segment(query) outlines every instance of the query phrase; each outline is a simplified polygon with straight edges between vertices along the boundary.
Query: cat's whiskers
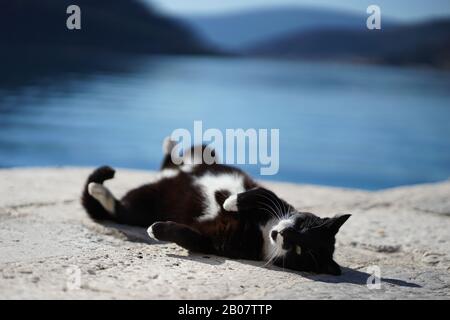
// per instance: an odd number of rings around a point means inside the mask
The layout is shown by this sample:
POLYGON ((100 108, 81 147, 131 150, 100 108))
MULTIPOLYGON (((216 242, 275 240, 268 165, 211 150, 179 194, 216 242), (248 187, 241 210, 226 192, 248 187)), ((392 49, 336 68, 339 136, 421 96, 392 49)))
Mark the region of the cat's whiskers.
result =
MULTIPOLYGON (((277 207, 278 211, 281 213, 283 210, 282 211, 281 206, 278 205, 279 200, 280 201, 277 197, 276 200, 277 203, 275 203, 272 199, 261 194, 259 195, 262 196, 272 202, 273 205, 277 207)), ((267 194, 270 194, 269 191, 268 191, 264 189, 261 190, 267 194)))
POLYGON ((272 251, 272 252, 269 256, 269 258, 267 262, 262 266, 265 267, 272 263, 274 259, 278 256, 279 252, 279 248, 275 246, 272 251))
POLYGON ((269 263, 270 265, 272 260, 275 256, 275 250, 276 252, 275 248, 270 255, 268 260, 261 266, 264 267, 265 267, 269 265, 269 263))
MULTIPOLYGON (((270 211, 270 212, 275 219, 279 220, 283 219, 282 218, 278 212, 273 208, 266 203, 258 201, 259 204, 264 205, 268 210, 266 211, 270 211)), ((266 209, 263 207, 261 207, 261 209, 266 209)))
POLYGON ((279 220, 281 219, 281 213, 275 203, 269 198, 263 195, 260 194, 258 195, 268 200, 272 203, 274 207, 272 207, 268 204, 263 202, 260 203, 265 205, 269 208, 273 210, 279 220))
POLYGON ((268 204, 264 202, 258 201, 258 203, 264 206, 268 209, 271 210, 271 211, 276 218, 279 219, 280 217, 279 213, 277 212, 275 208, 272 207, 268 204))
POLYGON ((279 217, 278 217, 271 211, 263 207, 258 208, 262 210, 263 210, 269 213, 274 219, 279 220, 279 217))
POLYGON ((286 209, 286 204, 283 202, 281 202, 283 206, 284 211, 284 213, 285 211, 284 216, 288 216, 289 215, 289 211, 287 207, 286 209))
MULTIPOLYGON (((289 205, 284 201, 277 197, 276 199, 276 203, 281 205, 277 206, 278 207, 281 218, 280 220, 289 218, 293 210, 293 207, 289 205)), ((264 189, 263 192, 268 193, 269 193, 269 191, 264 189)))

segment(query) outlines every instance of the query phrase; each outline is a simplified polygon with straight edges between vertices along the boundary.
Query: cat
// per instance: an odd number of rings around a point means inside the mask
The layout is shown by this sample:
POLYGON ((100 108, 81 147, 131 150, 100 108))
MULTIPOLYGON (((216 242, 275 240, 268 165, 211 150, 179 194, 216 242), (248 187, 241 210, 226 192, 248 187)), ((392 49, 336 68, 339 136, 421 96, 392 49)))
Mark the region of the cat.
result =
MULTIPOLYGON (((197 149, 204 153, 207 147, 192 148, 184 153, 181 164, 177 165, 172 161, 171 153, 175 143, 166 138, 163 145, 164 157, 159 177, 156 181, 139 187, 128 192, 121 200, 117 200, 102 183, 114 177, 115 171, 107 165, 96 169, 88 178, 82 193, 82 204, 91 218, 98 221, 111 220, 121 224, 146 227, 149 236, 155 240, 175 243, 189 251, 207 254, 213 254, 235 259, 260 260, 284 268, 300 271, 337 275, 341 275, 341 268, 333 259, 335 244, 335 236, 340 228, 351 215, 346 214, 329 218, 321 218, 311 213, 298 211, 271 191, 261 186, 240 169, 217 163, 209 164, 194 164, 192 160, 197 149)), ((214 157, 214 150, 207 150, 214 157)))

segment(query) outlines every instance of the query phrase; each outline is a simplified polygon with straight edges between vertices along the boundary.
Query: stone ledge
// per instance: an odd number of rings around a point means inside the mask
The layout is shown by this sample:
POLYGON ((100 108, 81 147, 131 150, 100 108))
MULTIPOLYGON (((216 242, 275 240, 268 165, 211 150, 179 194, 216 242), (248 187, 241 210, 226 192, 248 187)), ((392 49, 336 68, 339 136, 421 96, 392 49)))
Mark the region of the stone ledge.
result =
MULTIPOLYGON (((293 272, 274 267, 264 267, 262 262, 228 260, 221 257, 189 254, 183 249, 171 244, 157 244, 148 239, 143 229, 113 225, 106 226, 95 224, 87 218, 78 201, 82 185, 91 168, 32 168, 28 169, 0 169, 0 299, 38 298, 81 299, 115 298, 162 299, 352 299, 387 299, 450 298, 450 182, 403 187, 375 192, 317 186, 266 182, 265 184, 299 209, 311 211, 324 216, 344 212, 354 214, 339 233, 335 259, 345 268, 343 276, 337 277, 293 272), (379 266, 382 278, 381 289, 367 289, 368 266, 379 266), (73 265, 81 271, 80 289, 73 289, 68 282, 73 265)), ((153 172, 119 169, 115 178, 107 184, 119 196, 129 189, 156 178, 153 172)))

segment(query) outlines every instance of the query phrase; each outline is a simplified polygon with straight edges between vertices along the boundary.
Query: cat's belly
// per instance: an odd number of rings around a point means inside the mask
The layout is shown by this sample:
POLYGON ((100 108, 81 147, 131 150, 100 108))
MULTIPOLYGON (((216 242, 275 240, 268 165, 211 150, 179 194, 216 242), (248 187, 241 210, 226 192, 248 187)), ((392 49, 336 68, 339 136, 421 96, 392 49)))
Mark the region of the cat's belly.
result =
POLYGON ((203 199, 202 214, 196 218, 199 221, 209 221, 216 218, 222 210, 221 206, 222 204, 217 201, 217 193, 227 193, 230 195, 241 193, 245 191, 244 182, 244 176, 237 173, 223 173, 215 174, 208 173, 196 178, 193 182, 194 186, 199 189, 199 191, 203 199))

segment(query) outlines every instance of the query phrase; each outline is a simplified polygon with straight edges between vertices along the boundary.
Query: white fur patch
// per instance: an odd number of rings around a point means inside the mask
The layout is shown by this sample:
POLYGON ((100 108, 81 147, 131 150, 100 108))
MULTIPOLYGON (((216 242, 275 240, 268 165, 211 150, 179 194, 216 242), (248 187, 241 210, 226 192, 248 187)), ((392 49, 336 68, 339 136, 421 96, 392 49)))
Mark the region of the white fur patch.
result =
POLYGON ((278 219, 272 219, 268 221, 265 225, 260 227, 264 241, 263 248, 263 254, 265 259, 268 260, 275 257, 281 257, 285 255, 288 250, 282 249, 283 242, 283 238, 280 233, 283 230, 294 225, 294 220, 289 218, 280 220, 278 219), (276 231, 279 233, 274 241, 271 236, 272 231, 276 231))
POLYGON ((154 236, 153 229, 153 223, 147 230, 147 232, 150 238, 157 241, 159 240, 154 236))
POLYGON ((186 173, 191 173, 195 167, 195 165, 187 164, 185 164, 179 167, 181 171, 185 172, 186 173))
POLYGON ((293 226, 294 224, 294 220, 290 219, 285 219, 281 220, 275 225, 273 227, 270 231, 270 232, 275 231, 279 232, 278 233, 276 240, 273 240, 271 236, 270 239, 274 245, 275 244, 281 246, 283 242, 282 240, 282 236, 280 234, 281 231, 293 226))
POLYGON ((199 186, 203 193, 204 197, 204 206, 203 215, 198 218, 199 221, 211 220, 215 218, 219 213, 221 209, 215 198, 215 192, 221 190, 225 190, 233 194, 237 194, 245 191, 244 186, 244 176, 235 173, 212 175, 214 174, 207 173, 197 179, 194 183, 199 186))
POLYGON ((171 168, 166 168, 168 169, 164 169, 157 174, 152 182, 153 183, 157 183, 162 180, 165 179, 170 179, 175 177, 181 172, 177 169, 171 168))
POLYGON ((237 202, 237 194, 233 194, 235 195, 232 195, 225 200, 223 204, 223 208, 227 211, 232 212, 236 212, 238 211, 237 202))
POLYGON ((111 192, 103 185, 98 183, 89 183, 88 187, 88 191, 90 195, 98 201, 103 206, 105 210, 112 214, 114 214, 115 210, 115 199, 111 192))
POLYGON ((170 168, 168 169, 163 169, 163 170, 159 172, 158 176, 158 180, 174 178, 175 177, 179 174, 179 170, 170 168))

